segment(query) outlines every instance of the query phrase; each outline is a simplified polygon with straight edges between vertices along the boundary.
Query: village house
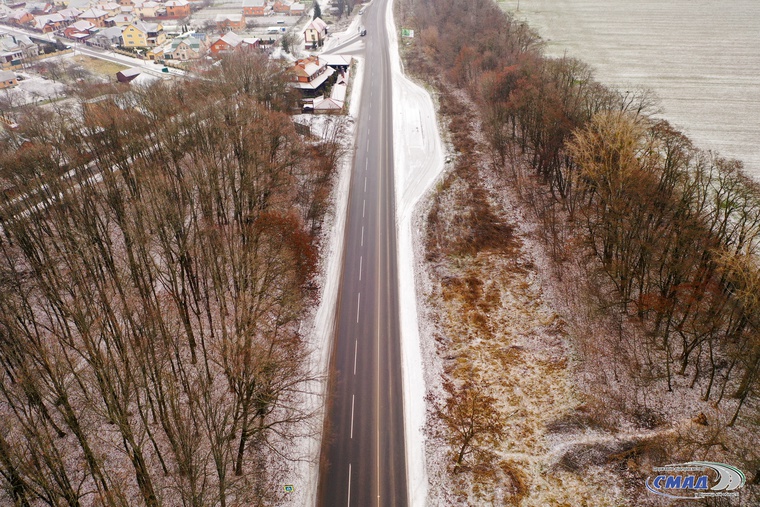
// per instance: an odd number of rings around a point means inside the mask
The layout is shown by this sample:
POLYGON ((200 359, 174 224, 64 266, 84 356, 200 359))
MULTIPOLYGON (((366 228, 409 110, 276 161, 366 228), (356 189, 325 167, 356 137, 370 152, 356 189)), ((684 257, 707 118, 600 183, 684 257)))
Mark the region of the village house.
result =
POLYGON ((311 21, 306 27, 304 31, 304 36, 306 47, 309 48, 315 49, 323 46, 328 30, 327 25, 319 16, 311 21))
POLYGON ((32 24, 33 28, 44 33, 48 33, 56 31, 65 25, 65 20, 63 16, 58 13, 52 13, 54 14, 36 16, 32 24))
POLYGON ((0 69, 7 69, 13 67, 22 65, 24 60, 35 57, 39 54, 39 46, 32 42, 28 36, 16 36, 8 34, 0 34, 0 69))
POLYGON ((191 12, 190 3, 186 0, 171 0, 165 3, 166 12, 166 16, 170 18, 184 18, 190 16, 191 12))
POLYGON ((97 29, 93 24, 85 20, 80 20, 74 23, 73 23, 64 29, 63 33, 66 38, 82 41, 90 37, 93 32, 97 29))
POLYGON ((197 32, 187 32, 174 39, 163 48, 163 58, 181 61, 195 60, 201 58, 206 52, 208 48, 208 38, 205 33, 197 32))
POLYGON ((309 57, 297 60, 289 70, 292 82, 292 86, 300 90, 306 97, 314 97, 318 95, 323 86, 331 76, 336 72, 332 67, 327 66, 326 62, 317 55, 313 55, 309 57))
POLYGON ((233 30, 240 30, 244 29, 246 25, 245 16, 241 13, 239 14, 218 14, 215 19, 218 31, 233 30))
POLYGON ((290 10, 291 2, 284 0, 275 0, 275 1, 272 7, 273 12, 277 14, 289 14, 290 10))
POLYGON ((123 31, 123 27, 117 26, 112 27, 100 30, 94 34, 87 40, 87 44, 105 49, 111 49, 117 46, 124 46, 122 35, 123 31))
POLYGON ((106 19, 106 27, 123 26, 128 26, 137 19, 131 14, 126 14, 122 13, 115 16, 106 19))
POLYGON ((68 8, 57 11, 64 19, 66 24, 69 24, 77 21, 78 17, 82 12, 81 10, 74 8, 68 8))
POLYGON ((290 5, 289 15, 292 16, 302 16, 305 14, 306 8, 305 10, 305 5, 299 2, 295 2, 290 5))
POLYGON ((260 39, 256 38, 242 38, 233 32, 230 31, 212 43, 209 48, 210 53, 214 56, 234 51, 255 49, 260 47, 260 39))
POLYGON ((243 14, 246 16, 263 16, 266 14, 267 2, 266 0, 243 0, 243 14))
POLYGON ((0 71, 0 89, 10 88, 18 85, 17 79, 15 73, 11 71, 0 71))
POLYGON ((121 11, 121 5, 115 2, 107 2, 105 3, 100 3, 95 7, 99 9, 106 12, 108 16, 113 16, 118 15, 121 11))
POLYGON ((79 19, 88 21, 97 27, 106 27, 106 20, 109 16, 108 12, 102 10, 97 8, 90 8, 83 12, 79 15, 79 19))
POLYGON ((141 21, 136 21, 124 28, 122 33, 123 43, 124 47, 152 47, 164 44, 166 37, 161 23, 152 23, 141 21))
POLYGON ((145 18, 153 18, 157 17, 157 11, 162 5, 152 0, 144 1, 138 0, 134 0, 135 6, 134 4, 135 10, 140 17, 145 18))
POLYGON ((0 39, 0 69, 6 69, 17 65, 21 65, 22 61, 22 52, 20 48, 14 44, 5 45, 2 39, 0 39))
POLYGON ((34 17, 31 13, 24 9, 14 11, 11 15, 8 16, 8 22, 13 25, 21 26, 33 22, 34 17))

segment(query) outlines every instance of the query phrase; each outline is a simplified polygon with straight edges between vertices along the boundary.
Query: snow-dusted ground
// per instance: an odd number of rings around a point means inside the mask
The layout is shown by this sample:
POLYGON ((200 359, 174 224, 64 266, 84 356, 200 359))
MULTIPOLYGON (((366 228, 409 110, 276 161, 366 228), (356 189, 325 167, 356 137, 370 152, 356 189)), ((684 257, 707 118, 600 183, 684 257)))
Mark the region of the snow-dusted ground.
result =
POLYGON ((441 174, 444 164, 444 150, 439 131, 436 113, 432 99, 423 88, 406 78, 401 65, 392 8, 393 3, 389 1, 387 5, 387 29, 389 33, 393 94, 394 159, 398 257, 402 363, 404 395, 405 432, 407 451, 407 475, 410 506, 424 506, 427 499, 427 474, 425 468, 424 429, 426 411, 424 382, 415 285, 414 255, 412 221, 414 207, 441 174))
MULTIPOLYGON (((686 132, 700 148, 716 150, 723 155, 743 160, 748 173, 756 179, 760 179, 760 38, 760 3, 756 0, 734 0, 728 3, 717 0, 552 0, 521 0, 517 17, 526 20, 547 42, 547 53, 556 56, 568 55, 590 63, 601 81, 624 90, 631 86, 651 88, 662 101, 662 116, 686 132)), ((501 5, 512 12, 517 6, 518 0, 505 0, 501 5)))
POLYGON ((15 75, 25 78, 19 82, 17 87, 0 90, 0 97, 7 99, 9 104, 16 106, 27 104, 39 103, 43 101, 57 99, 64 95, 66 87, 64 84, 46 79, 30 72, 22 71, 16 71, 15 75))

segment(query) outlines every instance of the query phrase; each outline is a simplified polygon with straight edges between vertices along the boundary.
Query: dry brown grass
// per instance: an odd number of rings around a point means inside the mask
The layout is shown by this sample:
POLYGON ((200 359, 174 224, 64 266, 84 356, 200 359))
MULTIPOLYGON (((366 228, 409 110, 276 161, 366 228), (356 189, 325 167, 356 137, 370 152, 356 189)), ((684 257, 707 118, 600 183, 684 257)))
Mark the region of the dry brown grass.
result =
POLYGON ((95 74, 115 79, 115 74, 120 71, 128 68, 127 66, 104 60, 83 55, 77 55, 71 58, 71 60, 85 69, 95 74))

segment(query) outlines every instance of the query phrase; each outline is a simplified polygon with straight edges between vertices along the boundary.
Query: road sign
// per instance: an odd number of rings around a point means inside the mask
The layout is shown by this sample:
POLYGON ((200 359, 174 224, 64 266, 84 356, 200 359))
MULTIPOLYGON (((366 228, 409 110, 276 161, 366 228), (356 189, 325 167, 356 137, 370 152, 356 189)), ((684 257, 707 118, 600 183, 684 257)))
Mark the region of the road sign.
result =
POLYGON ((402 37, 406 37, 413 38, 414 36, 414 31, 413 29, 403 28, 402 27, 401 32, 402 37))

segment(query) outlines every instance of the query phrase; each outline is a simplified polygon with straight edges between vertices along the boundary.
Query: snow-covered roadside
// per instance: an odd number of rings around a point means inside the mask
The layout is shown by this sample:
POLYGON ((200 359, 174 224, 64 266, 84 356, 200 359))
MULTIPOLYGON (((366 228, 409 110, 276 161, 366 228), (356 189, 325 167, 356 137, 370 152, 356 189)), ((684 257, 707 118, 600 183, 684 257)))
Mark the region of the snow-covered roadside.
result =
POLYGON ((399 296, 406 446, 408 491, 410 506, 425 506, 427 495, 427 473, 425 467, 424 434, 426 403, 417 308, 417 295, 415 289, 415 277, 412 221, 415 205, 441 174, 444 166, 444 148, 438 128, 437 117, 432 98, 423 88, 406 78, 401 65, 393 13, 393 1, 388 1, 386 15, 393 88, 394 173, 395 183, 398 256, 399 296))
MULTIPOLYGON (((298 462, 293 468, 293 479, 294 490, 286 504, 301 507, 316 504, 319 475, 319 458, 321 447, 321 428, 324 415, 328 368, 331 351, 338 292, 343 259, 343 243, 351 174, 354 155, 354 123, 348 123, 344 138, 350 141, 350 145, 339 162, 337 178, 332 197, 333 207, 326 221, 323 242, 322 263, 320 267, 320 303, 310 323, 305 325, 305 335, 310 340, 309 344, 313 352, 310 370, 320 377, 307 388, 309 406, 305 410, 313 412, 317 430, 313 435, 293 444, 302 448, 298 455, 305 457, 304 461, 298 462)), ((349 114, 355 118, 360 104, 363 79, 364 58, 354 57, 356 61, 351 94, 349 114)), ((325 117, 313 117, 319 119, 325 117)))

